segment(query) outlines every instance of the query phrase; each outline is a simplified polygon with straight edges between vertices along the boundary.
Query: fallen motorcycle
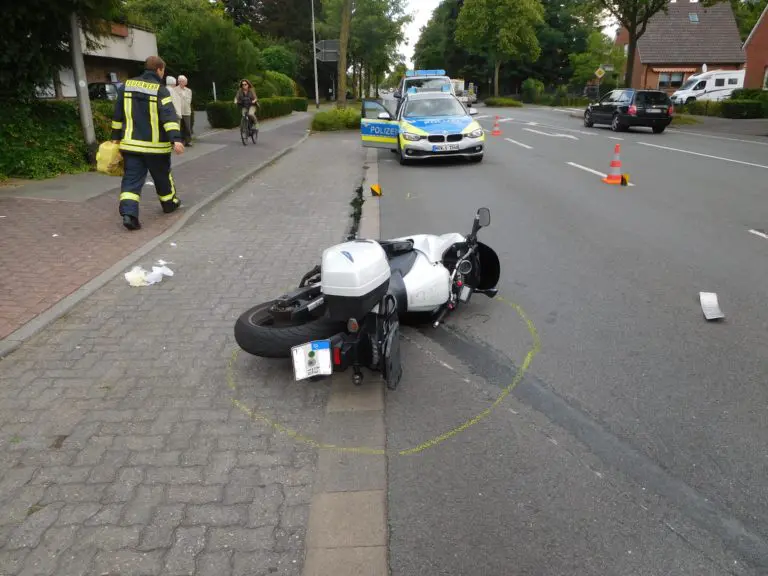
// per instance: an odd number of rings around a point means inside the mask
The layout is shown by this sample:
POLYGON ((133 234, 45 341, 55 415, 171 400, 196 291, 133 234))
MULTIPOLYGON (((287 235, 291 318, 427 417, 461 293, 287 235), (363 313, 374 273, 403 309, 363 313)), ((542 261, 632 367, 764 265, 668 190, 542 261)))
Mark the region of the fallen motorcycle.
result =
POLYGON ((460 304, 467 304, 475 292, 495 298, 500 274, 500 262, 494 250, 477 240, 479 230, 490 225, 490 212, 486 207, 477 211, 470 234, 418 235, 383 241, 359 239, 332 246, 323 252, 321 263, 304 275, 297 289, 276 299, 253 307, 238 318, 234 330, 237 343, 245 351, 255 356, 271 358, 292 358, 295 377, 298 381, 352 368, 354 384, 362 384, 362 367, 381 372, 389 388, 396 389, 402 375, 399 342, 399 320, 414 314, 428 315, 435 329, 460 304))

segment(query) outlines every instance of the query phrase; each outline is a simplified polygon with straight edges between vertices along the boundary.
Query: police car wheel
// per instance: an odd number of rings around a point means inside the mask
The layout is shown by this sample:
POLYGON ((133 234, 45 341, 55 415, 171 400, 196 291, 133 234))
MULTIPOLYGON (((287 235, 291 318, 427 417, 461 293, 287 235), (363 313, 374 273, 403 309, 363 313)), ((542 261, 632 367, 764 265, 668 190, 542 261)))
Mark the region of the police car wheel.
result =
POLYGON ((331 321, 326 318, 321 318, 297 325, 276 325, 270 311, 274 302, 270 301, 256 306, 242 314, 235 323, 234 333, 237 344, 246 352, 255 356, 273 358, 289 358, 293 347, 312 341, 326 339, 346 329, 345 324, 331 321))
POLYGON ((405 156, 403 149, 398 145, 399 161, 400 165, 404 166, 409 164, 409 161, 405 156))

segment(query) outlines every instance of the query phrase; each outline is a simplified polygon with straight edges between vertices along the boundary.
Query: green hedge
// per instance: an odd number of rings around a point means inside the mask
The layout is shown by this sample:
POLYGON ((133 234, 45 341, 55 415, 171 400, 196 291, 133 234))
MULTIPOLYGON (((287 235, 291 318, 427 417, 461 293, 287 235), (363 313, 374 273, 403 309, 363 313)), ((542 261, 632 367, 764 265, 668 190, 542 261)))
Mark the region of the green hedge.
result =
POLYGON ((694 115, 716 117, 722 116, 722 102, 716 101, 705 101, 696 101, 679 108, 679 110, 694 115))
POLYGON ((311 127, 313 131, 333 131, 359 129, 361 122, 361 114, 359 109, 350 107, 342 109, 334 108, 336 109, 316 113, 313 119, 311 127))
MULTIPOLYGON (((88 171, 91 167, 87 160, 87 150, 83 136, 76 101, 34 101, 26 104, 4 102, 0 109, 0 164, 0 179, 10 178, 39 179, 50 178, 62 174, 88 171)), ((92 102, 93 119, 97 140, 101 143, 110 137, 113 102, 92 102)))
POLYGON ((725 100, 721 102, 722 108, 722 116, 726 118, 737 119, 743 119, 762 118, 764 110, 762 101, 757 100, 725 100))
POLYGON ((489 97, 484 100, 485 105, 491 107, 521 107, 524 105, 519 101, 512 98, 498 97, 489 97))
MULTIPOLYGON (((256 114, 260 120, 289 115, 295 110, 300 111, 306 111, 308 104, 306 99, 295 97, 289 98, 259 98, 259 107, 256 114)), ((234 128, 239 126, 241 119, 241 112, 239 107, 231 102, 219 102, 209 102, 206 108, 209 123, 212 128, 234 128)))

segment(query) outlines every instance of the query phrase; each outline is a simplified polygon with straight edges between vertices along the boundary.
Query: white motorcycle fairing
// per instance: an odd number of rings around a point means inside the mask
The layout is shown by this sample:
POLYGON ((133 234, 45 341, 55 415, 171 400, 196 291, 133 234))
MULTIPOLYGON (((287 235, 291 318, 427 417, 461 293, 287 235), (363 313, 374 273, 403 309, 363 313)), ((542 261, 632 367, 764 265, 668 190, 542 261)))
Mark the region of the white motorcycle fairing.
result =
POLYGON ((442 262, 443 255, 453 244, 466 242, 466 238, 457 232, 439 236, 423 234, 398 238, 392 241, 412 241, 417 256, 412 266, 403 277, 407 299, 407 311, 415 313, 426 312, 432 312, 449 302, 451 289, 450 273, 445 267, 442 262))

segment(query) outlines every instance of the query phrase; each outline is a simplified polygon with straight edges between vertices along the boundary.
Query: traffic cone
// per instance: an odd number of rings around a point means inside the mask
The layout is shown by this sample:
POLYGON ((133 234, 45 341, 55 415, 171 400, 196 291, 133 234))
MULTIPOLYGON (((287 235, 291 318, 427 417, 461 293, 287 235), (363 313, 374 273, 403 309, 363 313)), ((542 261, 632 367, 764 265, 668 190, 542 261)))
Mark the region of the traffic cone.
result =
POLYGON ((493 128, 491 135, 494 136, 501 136, 502 132, 499 125, 499 115, 495 116, 495 120, 493 128))
POLYGON ((610 164, 610 172, 603 180, 604 183, 615 185, 622 185, 622 179, 620 153, 620 144, 616 144, 615 147, 613 159, 610 164))

